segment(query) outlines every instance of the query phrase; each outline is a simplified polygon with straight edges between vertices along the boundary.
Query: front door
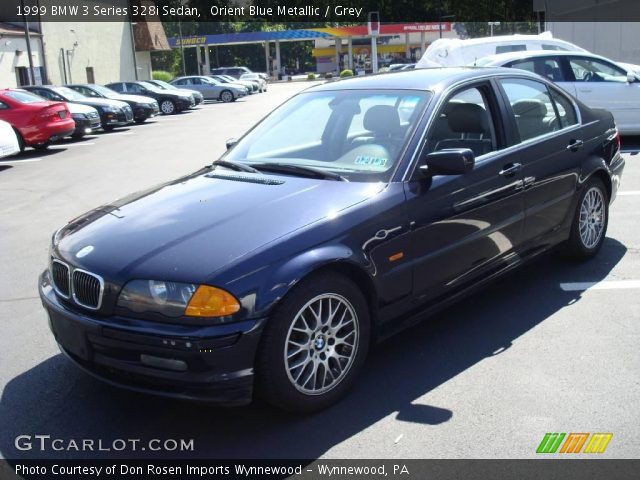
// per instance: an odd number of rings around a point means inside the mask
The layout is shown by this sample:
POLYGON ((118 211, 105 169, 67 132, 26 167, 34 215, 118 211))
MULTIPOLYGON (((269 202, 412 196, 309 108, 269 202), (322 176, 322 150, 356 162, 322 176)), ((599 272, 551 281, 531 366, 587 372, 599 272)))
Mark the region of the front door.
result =
POLYGON ((424 177, 418 171, 406 185, 408 216, 412 230, 412 250, 414 261, 414 294, 421 300, 433 299, 469 284, 481 276, 501 267, 521 242, 524 209, 523 196, 523 179, 519 157, 501 152, 505 144, 505 136, 496 95, 491 84, 486 82, 454 92, 438 112, 429 132, 423 153, 450 148, 469 148, 474 152, 476 165, 473 170, 463 175, 424 177))

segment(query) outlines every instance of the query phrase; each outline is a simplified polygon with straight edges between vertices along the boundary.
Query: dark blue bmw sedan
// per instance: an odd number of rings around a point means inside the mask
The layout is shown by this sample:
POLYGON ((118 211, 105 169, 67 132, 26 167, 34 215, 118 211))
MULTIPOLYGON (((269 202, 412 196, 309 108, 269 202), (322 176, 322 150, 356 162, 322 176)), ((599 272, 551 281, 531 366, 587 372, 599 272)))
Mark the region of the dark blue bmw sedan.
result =
POLYGON ((255 394, 287 410, 312 411, 331 405, 353 385, 372 344, 438 310, 519 265, 558 245, 574 258, 589 259, 598 252, 606 234, 609 204, 615 197, 623 167, 618 133, 610 112, 588 108, 546 80, 521 70, 464 68, 420 70, 345 80, 310 88, 279 107, 230 148, 221 159, 193 174, 99 207, 66 224, 53 235, 48 269, 40 277, 40 293, 59 347, 76 364, 107 383, 143 392, 233 405, 249 403, 255 394))

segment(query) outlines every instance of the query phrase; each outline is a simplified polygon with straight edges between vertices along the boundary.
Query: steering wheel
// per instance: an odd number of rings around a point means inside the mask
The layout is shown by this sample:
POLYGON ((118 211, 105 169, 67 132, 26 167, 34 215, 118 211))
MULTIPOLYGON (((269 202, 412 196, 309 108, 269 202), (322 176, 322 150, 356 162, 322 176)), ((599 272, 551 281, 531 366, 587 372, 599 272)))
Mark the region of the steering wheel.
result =
POLYGON ((583 77, 583 81, 587 82, 592 81, 594 77, 594 73, 591 71, 587 71, 583 77))

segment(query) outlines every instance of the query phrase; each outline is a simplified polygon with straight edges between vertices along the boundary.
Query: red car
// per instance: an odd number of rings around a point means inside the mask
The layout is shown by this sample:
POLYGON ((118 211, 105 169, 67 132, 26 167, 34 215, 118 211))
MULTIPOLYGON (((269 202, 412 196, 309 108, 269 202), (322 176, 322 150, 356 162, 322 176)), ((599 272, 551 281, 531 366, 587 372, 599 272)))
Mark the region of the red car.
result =
POLYGON ((66 103, 49 101, 26 91, 18 89, 0 89, 0 118, 13 126, 17 133, 21 151, 28 145, 36 149, 46 149, 51 142, 74 133, 75 123, 71 116, 66 103))

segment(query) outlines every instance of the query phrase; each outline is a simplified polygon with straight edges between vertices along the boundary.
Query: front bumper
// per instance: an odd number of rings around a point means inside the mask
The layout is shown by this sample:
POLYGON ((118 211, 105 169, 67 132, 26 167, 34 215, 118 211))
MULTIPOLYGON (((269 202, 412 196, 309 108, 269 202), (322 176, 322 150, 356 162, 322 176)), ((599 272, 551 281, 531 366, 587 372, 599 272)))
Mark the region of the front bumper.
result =
POLYGON ((107 112, 101 114, 101 122, 103 126, 123 126, 127 125, 133 121, 133 112, 130 113, 121 111, 117 113, 107 112))
POLYGON ((138 121, 141 120, 145 120, 159 115, 159 108, 157 104, 150 106, 146 106, 138 105, 133 108, 133 112, 134 120, 138 121))
POLYGON ((63 353, 84 370, 109 384, 135 391, 168 397, 229 405, 243 405, 251 402, 253 387, 253 363, 265 320, 261 319, 214 326, 193 326, 157 323, 150 321, 116 316, 106 317, 90 316, 66 305, 59 300, 51 285, 48 270, 39 279, 39 292, 43 305, 49 316, 49 325, 63 353))
POLYGON ((95 118, 74 118, 75 123, 75 127, 74 134, 87 134, 99 129, 101 126, 101 121, 99 117, 95 118))

